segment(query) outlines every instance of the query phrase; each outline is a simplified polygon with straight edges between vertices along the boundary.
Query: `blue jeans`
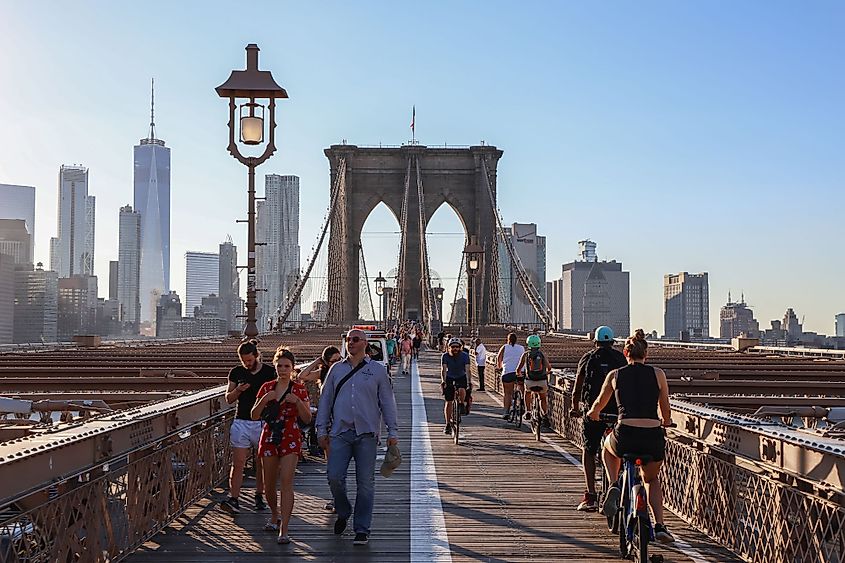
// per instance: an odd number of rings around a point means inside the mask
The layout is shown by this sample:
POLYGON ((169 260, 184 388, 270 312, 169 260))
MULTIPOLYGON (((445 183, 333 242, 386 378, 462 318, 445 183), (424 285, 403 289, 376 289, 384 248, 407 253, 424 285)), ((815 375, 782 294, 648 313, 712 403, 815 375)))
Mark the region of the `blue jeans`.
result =
POLYGON ((339 519, 347 519, 352 513, 352 507, 347 495, 346 479, 350 461, 355 458, 356 485, 357 484, 354 512, 354 533, 370 533, 375 492, 374 488, 375 478, 374 474, 377 449, 377 437, 372 433, 357 435, 354 430, 348 430, 338 435, 331 437, 329 457, 327 467, 327 478, 334 500, 336 513, 339 519))

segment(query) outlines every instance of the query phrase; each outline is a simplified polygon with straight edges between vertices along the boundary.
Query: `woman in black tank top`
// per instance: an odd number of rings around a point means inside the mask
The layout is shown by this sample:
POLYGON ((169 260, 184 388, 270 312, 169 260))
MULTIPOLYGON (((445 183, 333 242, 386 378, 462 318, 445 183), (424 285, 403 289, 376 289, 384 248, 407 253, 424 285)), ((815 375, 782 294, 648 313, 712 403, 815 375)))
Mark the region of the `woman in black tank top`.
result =
MULTIPOLYGON (((609 482, 616 482, 621 463, 621 457, 627 454, 651 457, 650 461, 642 466, 642 477, 655 520, 655 536, 660 542, 668 543, 675 540, 664 525, 663 496, 659 473, 665 454, 665 433, 662 426, 672 423, 668 392, 668 385, 664 371, 646 364, 648 344, 642 329, 637 329, 634 335, 627 339, 623 350, 629 365, 610 372, 605 381, 600 394, 587 414, 592 420, 599 420, 599 415, 613 395, 618 406, 618 416, 617 423, 604 446, 603 459, 609 482)), ((601 511, 606 514, 615 514, 621 492, 614 485, 608 492, 601 511)))
POLYGON ((618 369, 616 373, 614 394, 618 408, 619 420, 623 421, 627 419, 646 419, 659 421, 658 412, 658 402, 660 390, 655 369, 653 367, 637 361, 633 361, 627 366, 618 369))

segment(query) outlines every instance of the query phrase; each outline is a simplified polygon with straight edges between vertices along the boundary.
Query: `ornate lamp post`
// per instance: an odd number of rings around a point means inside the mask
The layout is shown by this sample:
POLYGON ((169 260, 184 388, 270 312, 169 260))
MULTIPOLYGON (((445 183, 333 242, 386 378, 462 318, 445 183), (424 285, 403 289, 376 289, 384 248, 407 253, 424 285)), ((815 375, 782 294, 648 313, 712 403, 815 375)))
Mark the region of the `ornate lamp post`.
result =
MULTIPOLYGON (((384 311, 383 316, 389 316, 391 309, 391 302, 394 290, 394 288, 386 285, 383 289, 382 306, 384 311)), ((391 324, 392 318, 385 318, 385 330, 387 330, 392 326, 391 324)))
POLYGON ((382 276, 382 272, 380 270, 378 276, 374 279, 376 292, 379 297, 380 310, 379 315, 381 321, 384 322, 384 317, 383 300, 382 296, 384 295, 385 285, 387 280, 382 276))
POLYGON ((439 283, 437 288, 433 288, 434 297, 436 301, 437 305, 438 314, 438 318, 441 324, 441 329, 443 324, 443 302, 445 289, 439 283))
POLYGON ((255 211, 255 168, 267 160, 276 150, 275 141, 275 100, 288 98, 287 92, 275 82, 270 71, 258 71, 258 58, 259 48, 255 43, 246 46, 246 70, 234 70, 227 81, 215 89, 220 97, 229 99, 229 143, 227 148, 229 153, 248 168, 248 241, 246 323, 243 334, 247 337, 253 337, 258 335, 256 320, 256 304, 255 237, 256 222, 255 211), (246 156, 241 153, 239 143, 250 146, 259 146, 264 144, 266 128, 268 139, 263 152, 258 156, 246 156), (255 101, 268 100, 269 122, 265 125, 265 106, 255 101), (238 133, 236 142, 236 128, 238 133))
POLYGON ((484 250, 478 245, 474 236, 471 236, 469 244, 464 248, 465 261, 467 268, 467 322, 470 327, 475 326, 475 279, 481 269, 482 265, 484 250))

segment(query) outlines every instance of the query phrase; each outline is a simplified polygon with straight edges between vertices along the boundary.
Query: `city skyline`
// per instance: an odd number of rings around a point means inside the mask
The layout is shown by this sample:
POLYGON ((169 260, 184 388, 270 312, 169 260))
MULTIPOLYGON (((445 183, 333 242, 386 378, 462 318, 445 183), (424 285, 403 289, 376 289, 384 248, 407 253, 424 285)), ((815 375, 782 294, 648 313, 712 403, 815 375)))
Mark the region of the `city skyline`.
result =
MULTIPOLYGON (((88 3, 43 13, 35 5, 10 5, 0 28, 0 48, 8 54, 4 76, 18 87, 0 94, 0 110, 14 136, 0 136, 0 182, 37 187, 35 261, 49 264, 49 238, 56 235, 55 170, 63 163, 81 162, 92 171, 89 193, 98 198, 95 274, 108 280, 108 261, 117 258, 117 211, 132 191, 131 150, 147 120, 149 76, 157 77, 159 123, 174 152, 171 259, 189 249, 215 250, 220 237, 231 232, 238 246, 245 247, 245 231, 233 223, 246 214, 244 171, 225 154, 225 107, 211 89, 242 63, 242 46, 254 40, 262 49, 262 63, 292 95, 279 107, 279 154, 256 173, 296 174, 302 179, 301 217, 317 218, 300 225, 300 248, 310 248, 328 201, 328 175, 322 149, 344 138, 358 145, 407 142, 410 106, 416 104, 417 136, 423 144, 492 142, 505 151, 499 170, 499 203, 505 223, 534 222, 547 237, 547 266, 550 273, 575 257, 576 241, 590 237, 631 272, 631 325, 662 332, 661 276, 676 271, 708 271, 713 297, 744 287, 762 326, 792 306, 810 330, 833 334, 833 316, 845 307, 840 289, 844 266, 828 258, 828 242, 841 239, 836 216, 845 205, 838 155, 843 118, 836 101, 843 98, 843 76, 831 71, 843 7, 823 2, 802 8, 758 2, 735 7, 728 16, 720 8, 652 3, 644 10, 593 6, 544 7, 548 17, 538 20, 535 11, 504 6, 479 15, 469 8, 434 3, 428 13, 415 15, 421 37, 399 55, 383 47, 405 41, 397 30, 410 14, 377 6, 364 15, 342 5, 325 14, 316 7, 265 7, 273 15, 284 14, 292 31, 280 40, 272 31, 240 28, 216 15, 188 34, 176 23, 201 4, 173 6, 172 18, 157 22, 161 52, 151 53, 143 40, 153 14, 124 21, 119 11, 88 3), (330 55, 347 25, 366 30, 358 48, 383 55, 376 61, 363 61, 356 75, 375 77, 345 83, 345 96, 338 98, 333 83, 341 73, 330 55), (789 259, 809 260, 818 267, 811 292, 802 278, 782 275, 789 259), (479 61, 469 53, 498 30, 509 30, 492 60, 479 61), (376 70, 401 58, 409 80, 386 81, 376 70), (58 29, 71 23, 83 31, 77 43, 58 43, 58 29), (64 96, 45 97, 42 80, 62 84, 64 96), (99 61, 93 77, 75 71, 80 63, 99 61), (595 212, 596 200, 608 202, 610 220, 595 212), (424 27, 441 21, 439 43, 424 27), (45 41, 19 51, 36 32, 45 41), (528 206, 526 192, 542 204, 528 206), (196 229, 195 217, 203 217, 203 229, 196 229)), ((459 235, 431 260, 447 287, 460 262, 459 235)), ((370 274, 391 269, 392 242, 364 241, 370 274)), ((453 212, 444 206, 429 227, 453 233, 461 228, 453 212)), ((380 208, 364 228, 377 232, 395 230, 397 223, 380 208)), ((709 309, 711 331, 718 321, 718 306, 709 309)), ((169 287, 184 287, 174 270, 169 287)))

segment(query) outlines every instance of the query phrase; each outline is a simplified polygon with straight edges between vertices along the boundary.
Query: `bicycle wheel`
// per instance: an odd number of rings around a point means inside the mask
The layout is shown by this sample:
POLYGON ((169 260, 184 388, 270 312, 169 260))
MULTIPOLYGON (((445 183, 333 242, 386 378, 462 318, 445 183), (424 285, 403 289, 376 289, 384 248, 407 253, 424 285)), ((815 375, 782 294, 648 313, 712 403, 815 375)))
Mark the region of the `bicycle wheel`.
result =
POLYGON ((540 400, 538 395, 533 398, 532 421, 535 438, 539 442, 541 438, 541 419, 540 400))
MULTIPOLYGON (((597 497, 599 501, 599 507, 603 506, 604 499, 611 485, 608 480, 604 466, 603 459, 600 450, 598 457, 597 467, 601 473, 600 484, 600 491, 597 497)), ((617 519, 616 515, 606 516, 608 530, 614 533, 617 533, 616 525, 617 519)))
POLYGON ((627 524, 625 521, 625 512, 624 507, 620 506, 619 510, 617 510, 615 526, 617 527, 619 544, 618 546, 621 557, 627 559, 629 556, 629 549, 627 537, 627 524))
POLYGON ((453 436, 454 444, 457 445, 459 444, 459 439, 461 419, 460 404, 457 398, 452 401, 453 419, 453 436))
POLYGON ((636 517, 636 523, 634 529, 634 547, 636 551, 635 561, 639 563, 649 563, 648 550, 648 545, 650 537, 650 529, 648 519, 641 516, 636 517))
POLYGON ((522 393, 516 390, 514 397, 515 404, 514 423, 517 428, 521 428, 523 418, 524 414, 524 405, 522 393))

